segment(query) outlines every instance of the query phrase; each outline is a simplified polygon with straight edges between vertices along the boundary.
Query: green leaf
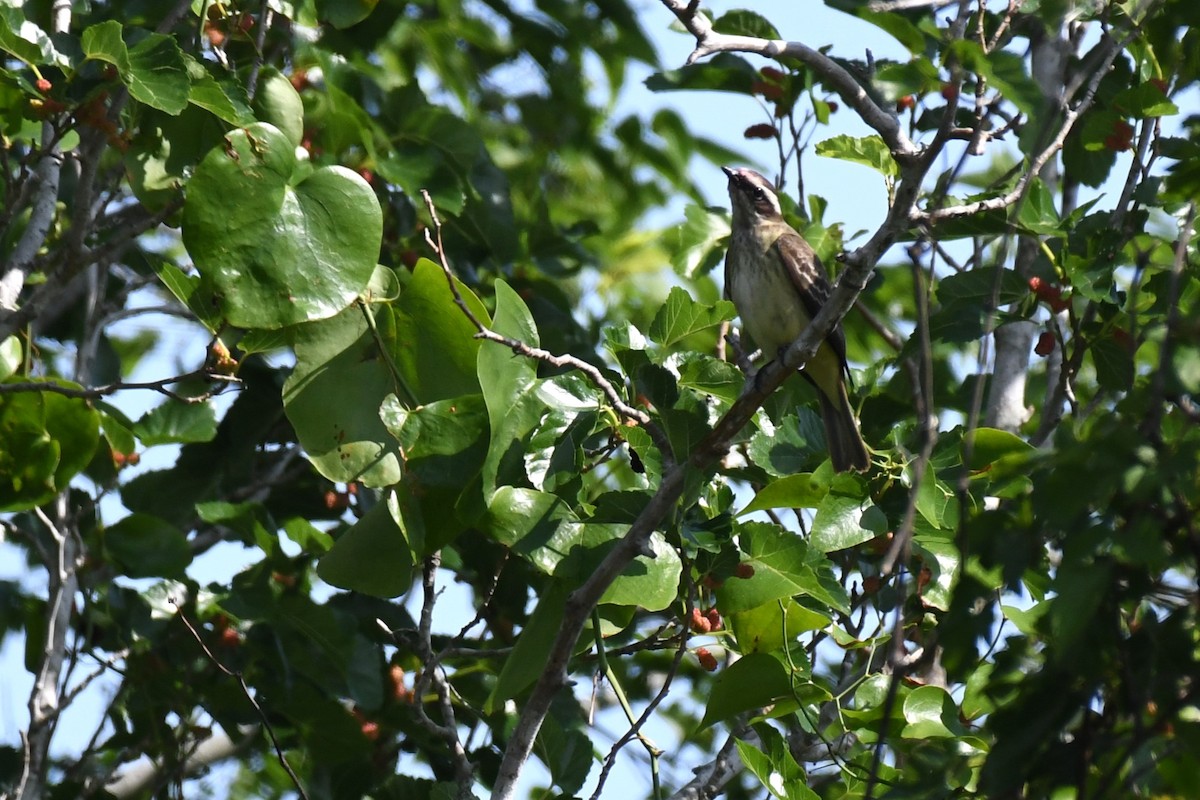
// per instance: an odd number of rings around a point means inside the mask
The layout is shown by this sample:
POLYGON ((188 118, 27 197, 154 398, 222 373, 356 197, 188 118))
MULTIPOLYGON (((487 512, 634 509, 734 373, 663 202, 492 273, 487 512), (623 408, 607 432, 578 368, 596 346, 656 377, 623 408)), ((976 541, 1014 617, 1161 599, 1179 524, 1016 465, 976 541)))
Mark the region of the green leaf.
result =
POLYGON ((1017 221, 1023 231, 1037 235, 1062 237, 1066 234, 1062 227, 1062 222, 1055 204, 1055 197, 1041 180, 1035 177, 1031 183, 1025 201, 1020 207, 1017 221))
POLYGON ((395 491, 388 491, 384 499, 372 506, 365 515, 336 539, 332 547, 319 561, 317 571, 320 578, 333 586, 385 599, 399 596, 408 590, 412 579, 413 556, 404 532, 398 523, 400 499, 395 491))
POLYGON ((527 475, 536 488, 546 491, 556 491, 567 485, 577 481, 585 466, 584 443, 590 436, 597 421, 597 414, 593 411, 577 413, 555 409, 546 415, 528 442, 524 460, 527 475))
POLYGON ((197 320, 211 333, 216 334, 222 323, 216 300, 212 295, 210 287, 204 287, 199 276, 189 276, 178 267, 168 261, 164 260, 154 263, 155 271, 163 285, 196 316, 197 320))
POLYGON ((819 796, 807 786, 807 776, 791 753, 788 743, 777 729, 765 723, 753 726, 760 740, 761 750, 740 739, 734 740, 739 754, 746 766, 772 795, 780 800, 818 800, 819 796))
POLYGON ((1043 96, 1037 85, 1026 72, 1025 59, 1019 55, 998 48, 986 53, 977 42, 961 39, 951 43, 946 52, 946 59, 955 58, 967 71, 979 73, 1021 111, 1027 115, 1035 114, 1043 103, 1043 96))
POLYGON ((255 117, 250 107, 244 86, 232 80, 221 80, 214 76, 208 69, 216 69, 208 62, 198 62, 188 54, 184 54, 186 70, 191 84, 189 96, 190 103, 207 111, 229 124, 240 127, 253 124, 255 117))
MULTIPOLYGON (((773 653, 784 647, 787 642, 804 632, 823 629, 831 623, 831 617, 805 607, 788 598, 781 601, 771 602, 739 613, 728 613, 726 618, 737 642, 739 653, 773 653)), ((740 579, 734 578, 726 584, 740 579)))
POLYGON ((484 706, 485 713, 495 713, 503 707, 504 702, 515 696, 535 681, 544 668, 550 650, 559 632, 567 598, 571 590, 561 581, 551 581, 540 591, 538 604, 522 630, 512 651, 506 661, 484 706))
POLYGON ((727 12, 713 22, 713 29, 725 34, 746 36, 772 40, 781 39, 779 32, 769 20, 755 12, 742 9, 737 9, 727 12))
POLYGON ((173 443, 204 442, 211 441, 217 432, 217 420, 212 403, 187 403, 169 399, 145 414, 133 427, 132 432, 145 446, 173 443))
POLYGON ((719 245, 729 237, 730 225, 728 213, 711 209, 692 203, 684 209, 684 221, 666 232, 664 243, 671 255, 671 265, 677 274, 690 279, 695 279, 709 272, 723 259, 726 250, 719 245))
POLYGON ((386 307, 378 307, 382 341, 377 341, 368 327, 362 308, 352 307, 331 319, 297 326, 291 330, 297 365, 283 385, 284 410, 295 430, 306 455, 321 474, 334 481, 347 482, 361 481, 371 487, 387 486, 400 482, 402 458, 395 438, 389 434, 378 412, 385 398, 398 390, 381 348, 390 346, 386 337, 391 317, 386 307), (353 387, 354 402, 347 402, 347 387, 353 387))
POLYGON ((963 443, 964 448, 968 440, 973 442, 969 468, 973 472, 979 472, 991 466, 1002 458, 1010 456, 1023 456, 1037 451, 1034 447, 1016 435, 1007 431, 989 428, 977 428, 969 439, 964 436, 963 443))
POLYGON ((858 17, 878 27, 890 35, 899 42, 913 55, 920 55, 924 53, 926 38, 919 28, 906 17, 898 13, 875 12, 860 6, 855 12, 858 17))
POLYGON ((674 70, 653 74, 645 80, 646 87, 654 92, 685 90, 725 91, 748 95, 752 93, 752 85, 762 77, 748 61, 738 56, 720 52, 711 59, 674 70))
POLYGON ((27 17, 20 4, 13 3, 0 6, 0 49, 29 64, 54 64, 65 67, 69 64, 69 59, 58 52, 49 36, 38 26, 27 17))
POLYGON ((929 582, 924 584, 921 590, 921 599, 925 606, 945 611, 950 610, 953 586, 960 569, 961 556, 956 546, 951 542, 922 537, 913 544, 914 551, 922 558, 924 566, 929 569, 929 582))
POLYGON ((358 174, 341 167, 321 167, 292 186, 296 162, 293 144, 276 128, 262 122, 227 134, 224 143, 207 154, 189 183, 183 214, 183 241, 203 277, 212 284, 216 298, 229 322, 239 327, 272 329, 292 324, 332 317, 350 304, 366 287, 375 267, 382 234, 382 213, 373 190, 358 174))
MULTIPOLYGON (((536 366, 527 358, 517 357, 495 344, 479 350, 476 369, 488 412, 491 437, 483 471, 483 491, 485 500, 489 500, 499 485, 525 482, 522 441, 540 420, 545 405, 532 390, 536 384, 536 366)), ((493 330, 536 348, 540 341, 531 314, 517 293, 502 281, 496 283, 496 309, 493 330)))
POLYGON ((5 380, 14 375, 20 368, 23 362, 23 350, 19 337, 12 335, 0 342, 0 381, 5 380))
MULTIPOLYGON (((442 268, 423 257, 417 263, 395 306, 397 348, 394 354, 396 366, 416 403, 428 403, 480 392, 480 384, 477 375, 477 365, 484 344, 474 338, 475 328, 456 304, 442 268)), ((460 294, 477 319, 484 325, 491 323, 486 310, 470 289, 456 282, 460 294)), ((487 348, 509 359, 512 354, 495 345, 487 344, 487 348)))
POLYGON ((745 384, 745 377, 735 365, 706 354, 692 351, 683 351, 678 354, 675 365, 679 373, 678 386, 682 388, 690 388, 732 404, 740 396, 745 384))
POLYGON ((1092 341, 1088 350, 1095 366, 1097 382, 1106 389, 1123 392, 1132 388, 1135 368, 1133 354, 1129 349, 1112 338, 1102 338, 1092 341))
POLYGON ((87 59, 102 61, 114 65, 132 97, 141 102, 172 115, 178 115, 188 104, 190 83, 183 53, 172 37, 155 33, 146 34, 132 47, 128 47, 122 37, 123 27, 117 20, 109 20, 88 28, 82 33, 81 46, 87 59))
POLYGON ((958 707, 944 688, 928 685, 915 688, 905 699, 903 708, 904 718, 908 724, 901 732, 901 737, 913 739, 944 738, 959 736, 963 733, 962 727, 958 720, 958 707))
POLYGON ((726 580, 716 591, 719 606, 725 614, 733 614, 757 608, 780 599, 807 595, 838 609, 848 608, 847 601, 840 587, 835 588, 823 580, 821 573, 830 567, 823 555, 812 550, 800 536, 765 523, 743 523, 738 526, 738 536, 741 547, 747 558, 743 561, 755 570, 751 577, 726 580))
POLYGON ((758 709, 792 697, 791 681, 787 667, 780 661, 772 656, 760 653, 750 653, 723 670, 717 677, 709 694, 704 714, 699 726, 700 730, 730 719, 743 712, 758 709))
POLYGON ((477 474, 486 449, 487 417, 482 395, 474 394, 420 406, 410 411, 404 407, 394 395, 389 395, 381 405, 380 416, 388 430, 396 438, 405 457, 408 474, 423 487, 445 487, 464 488, 477 474))
POLYGON ((873 135, 861 138, 857 138, 842 134, 817 143, 815 150, 817 155, 840 159, 867 166, 890 178, 899 175, 899 169, 887 146, 879 136, 873 135))
POLYGON ((816 508, 828 491, 827 486, 815 480, 812 473, 800 473, 782 477, 772 481, 762 488, 747 506, 737 513, 739 517, 753 512, 775 508, 816 508))
POLYGON ((819 416, 811 408, 803 407, 785 416, 778 428, 768 427, 769 421, 760 414, 760 430, 751 437, 747 452, 753 462, 772 476, 783 477, 802 473, 825 453, 824 428, 819 416))
POLYGON ((680 287, 673 287, 670 292, 666 301, 655 316, 648 333, 650 339, 668 349, 673 348, 683 339, 693 334, 716 326, 736 316, 736 310, 731 302, 722 300, 710 307, 698 303, 692 299, 688 292, 680 287))
MULTIPOLYGON (((29 509, 45 503, 67 488, 72 478, 87 466, 99 442, 99 415, 86 401, 54 393, 34 390, 0 395, 0 488, 0 511, 13 511, 29 509)), ((55 381, 57 385, 75 389, 83 388, 71 382, 55 381)))
POLYGON ((842 474, 836 477, 830 491, 820 502, 813 520, 811 540, 812 546, 822 552, 831 552, 854 546, 870 540, 884 533, 888 526, 886 517, 880 509, 871 502, 864 483, 860 477, 842 474))
POLYGON ((520 543, 523 552, 530 552, 549 541, 562 523, 574 519, 564 501, 552 494, 520 487, 500 486, 491 497, 483 526, 486 533, 501 545, 515 549, 520 543))
POLYGON ((932 527, 939 529, 953 529, 957 527, 957 502, 953 490, 938 480, 932 466, 927 466, 917 493, 916 506, 917 510, 932 527))
POLYGON ((183 577, 184 569, 191 563, 192 555, 185 535, 181 530, 159 518, 144 514, 131 514, 103 531, 103 542, 106 553, 124 575, 135 578, 156 577, 183 577))
POLYGON ((1185 393, 1194 394, 1200 394, 1200 347, 1180 342, 1172 354, 1172 365, 1175 380, 1185 393))
POLYGON ((1119 92, 1111 101, 1111 106, 1117 111, 1139 119, 1169 116, 1180 113, 1179 108, 1167 97, 1159 86, 1147 81, 1119 92))
POLYGON ((1015 270, 1001 269, 998 277, 994 269, 976 269, 952 274, 940 280, 936 290, 936 295, 940 303, 948 305, 958 302, 985 307, 991 303, 992 294, 998 283, 997 307, 1017 302, 1029 296, 1028 284, 1015 270))
POLYGON ((368 17, 378 4, 379 0, 316 0, 316 11, 319 19, 338 29, 345 29, 357 24, 368 17))
POLYGON ((252 104, 253 112, 259 121, 273 125, 285 135, 293 147, 299 146, 304 139, 304 108, 302 99, 289 80, 277 68, 267 66, 260 73, 257 89, 252 104))

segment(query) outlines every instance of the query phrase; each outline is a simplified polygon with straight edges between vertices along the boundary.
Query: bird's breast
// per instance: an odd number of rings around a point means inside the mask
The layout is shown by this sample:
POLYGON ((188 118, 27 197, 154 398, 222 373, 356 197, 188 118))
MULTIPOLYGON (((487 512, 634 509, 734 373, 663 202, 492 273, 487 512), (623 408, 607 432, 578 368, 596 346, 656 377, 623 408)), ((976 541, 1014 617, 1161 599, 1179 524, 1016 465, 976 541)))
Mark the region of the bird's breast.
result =
POLYGON ((788 345, 798 337, 809 323, 809 317, 786 270, 780 262, 776 251, 769 245, 765 246, 754 237, 748 237, 744 240, 731 242, 729 257, 731 261, 728 276, 730 297, 737 308, 744 327, 768 360, 775 358, 779 349, 788 345))

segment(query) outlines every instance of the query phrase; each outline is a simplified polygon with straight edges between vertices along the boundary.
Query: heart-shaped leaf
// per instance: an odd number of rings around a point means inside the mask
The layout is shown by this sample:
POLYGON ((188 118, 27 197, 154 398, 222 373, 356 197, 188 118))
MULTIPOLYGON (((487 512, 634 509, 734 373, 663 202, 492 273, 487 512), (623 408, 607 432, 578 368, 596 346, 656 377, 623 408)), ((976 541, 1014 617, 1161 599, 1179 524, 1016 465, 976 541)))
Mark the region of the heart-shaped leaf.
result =
POLYGON ((360 176, 343 167, 323 167, 298 180, 295 149, 284 133, 267 123, 259 123, 227 133, 222 144, 208 153, 189 182, 183 217, 183 241, 205 280, 210 281, 227 321, 239 327, 273 329, 292 324, 332 317, 352 302, 366 288, 376 264, 382 233, 382 212, 374 192, 360 176))

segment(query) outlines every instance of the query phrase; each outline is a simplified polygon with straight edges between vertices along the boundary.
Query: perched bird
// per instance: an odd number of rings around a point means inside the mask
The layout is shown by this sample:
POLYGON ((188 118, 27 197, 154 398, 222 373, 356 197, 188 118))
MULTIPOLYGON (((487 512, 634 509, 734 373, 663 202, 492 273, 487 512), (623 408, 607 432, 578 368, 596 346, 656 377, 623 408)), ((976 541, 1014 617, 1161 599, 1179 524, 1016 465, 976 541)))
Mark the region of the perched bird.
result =
MULTIPOLYGON (((828 275, 812 247, 784 220, 773 184, 753 170, 724 167, 732 204, 732 234, 726 260, 725 291, 737 308, 745 329, 768 358, 775 356, 797 339, 818 313, 831 291, 828 275)), ((845 379, 849 377, 844 333, 839 325, 828 334, 823 343, 801 372, 817 390, 831 459, 835 471, 865 471, 869 465, 869 456, 848 398, 845 379)))

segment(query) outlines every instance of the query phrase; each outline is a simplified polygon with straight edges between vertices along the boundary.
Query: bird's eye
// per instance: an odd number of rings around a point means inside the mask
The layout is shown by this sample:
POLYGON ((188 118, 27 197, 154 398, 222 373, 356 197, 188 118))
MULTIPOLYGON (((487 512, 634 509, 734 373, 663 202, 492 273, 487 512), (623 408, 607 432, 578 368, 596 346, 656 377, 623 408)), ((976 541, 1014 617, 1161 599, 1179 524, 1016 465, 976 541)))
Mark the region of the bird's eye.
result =
POLYGON ((766 199, 766 193, 762 187, 755 187, 754 192, 754 199, 760 201, 766 199))

